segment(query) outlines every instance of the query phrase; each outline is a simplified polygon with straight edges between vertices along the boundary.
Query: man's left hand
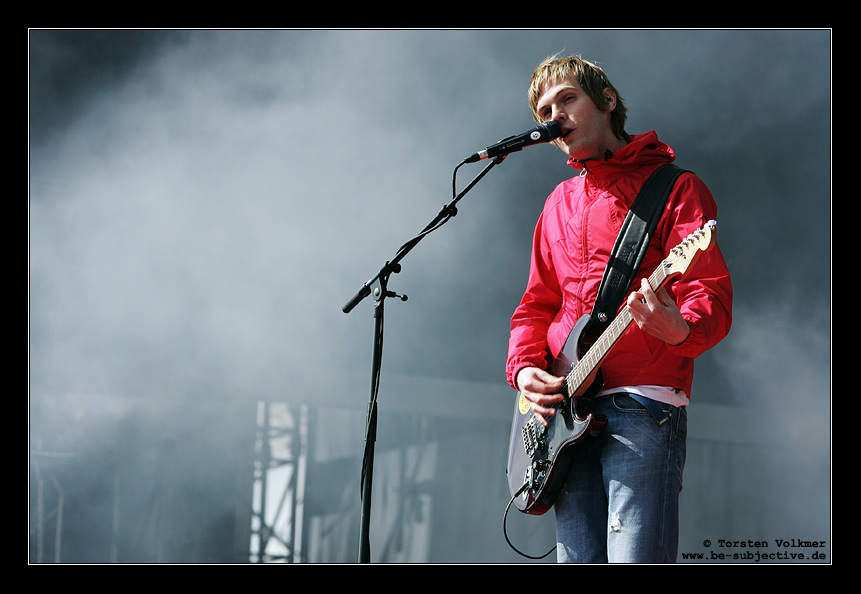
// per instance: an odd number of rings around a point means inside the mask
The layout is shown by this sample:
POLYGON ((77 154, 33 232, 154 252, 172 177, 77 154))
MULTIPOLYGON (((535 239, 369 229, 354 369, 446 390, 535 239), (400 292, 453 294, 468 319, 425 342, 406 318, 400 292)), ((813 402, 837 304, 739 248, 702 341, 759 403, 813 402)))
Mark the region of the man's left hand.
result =
POLYGON ((661 288, 656 292, 652 290, 647 280, 643 279, 640 289, 631 293, 627 301, 627 306, 634 320, 642 330, 665 341, 672 346, 682 343, 691 332, 687 322, 683 317, 678 307, 665 289, 661 288))

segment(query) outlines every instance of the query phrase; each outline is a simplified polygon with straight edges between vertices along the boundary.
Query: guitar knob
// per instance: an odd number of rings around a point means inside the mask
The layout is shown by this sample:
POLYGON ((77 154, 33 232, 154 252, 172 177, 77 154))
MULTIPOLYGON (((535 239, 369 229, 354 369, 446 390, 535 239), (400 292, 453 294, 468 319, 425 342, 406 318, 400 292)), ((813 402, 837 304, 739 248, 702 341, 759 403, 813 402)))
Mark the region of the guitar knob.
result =
POLYGON ((522 496, 525 500, 528 495, 528 490, 533 489, 535 485, 533 475, 533 470, 532 466, 528 466, 525 471, 523 484, 529 487, 523 491, 522 496))

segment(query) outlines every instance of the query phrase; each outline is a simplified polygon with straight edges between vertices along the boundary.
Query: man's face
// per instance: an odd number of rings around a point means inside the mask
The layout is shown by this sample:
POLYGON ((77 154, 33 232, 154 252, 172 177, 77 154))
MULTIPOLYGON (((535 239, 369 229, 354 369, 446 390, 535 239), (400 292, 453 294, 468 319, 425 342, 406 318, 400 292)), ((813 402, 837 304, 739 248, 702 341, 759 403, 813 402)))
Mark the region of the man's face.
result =
POLYGON ((614 150, 620 146, 620 142, 613 134, 610 127, 610 115, 615 103, 615 97, 610 89, 605 89, 605 94, 611 98, 608 111, 601 111, 575 80, 565 79, 546 84, 536 106, 536 110, 542 121, 557 120, 560 124, 564 133, 552 143, 574 159, 589 159, 598 158, 607 149, 614 150))

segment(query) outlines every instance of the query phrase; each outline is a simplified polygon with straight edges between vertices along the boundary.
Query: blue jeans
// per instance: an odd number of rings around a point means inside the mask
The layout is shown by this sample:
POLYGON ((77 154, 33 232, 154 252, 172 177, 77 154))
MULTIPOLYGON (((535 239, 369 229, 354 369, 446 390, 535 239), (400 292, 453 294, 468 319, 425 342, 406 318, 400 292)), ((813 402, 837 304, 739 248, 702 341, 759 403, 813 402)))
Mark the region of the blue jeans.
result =
POLYGON ((555 503, 558 562, 675 563, 678 546, 678 500, 681 489, 686 447, 687 415, 686 407, 660 406, 669 416, 662 425, 639 403, 626 394, 615 394, 595 399, 592 404, 592 411, 608 416, 608 424, 598 438, 580 447, 571 465, 567 480, 555 503))

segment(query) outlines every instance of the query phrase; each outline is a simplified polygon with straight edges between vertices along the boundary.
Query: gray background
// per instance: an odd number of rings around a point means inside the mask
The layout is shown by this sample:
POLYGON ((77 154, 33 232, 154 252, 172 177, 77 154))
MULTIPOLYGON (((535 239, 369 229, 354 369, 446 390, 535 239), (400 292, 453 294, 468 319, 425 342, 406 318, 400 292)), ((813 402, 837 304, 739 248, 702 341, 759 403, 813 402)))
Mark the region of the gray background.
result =
MULTIPOLYGON (((734 326, 728 338, 697 361, 683 508, 682 551, 738 553, 743 549, 704 548, 703 540, 767 540, 798 538, 826 541, 830 560, 831 220, 831 31, 821 30, 323 30, 29 31, 28 375, 31 461, 31 540, 34 475, 49 476, 78 506, 76 534, 63 560, 112 561, 93 528, 111 513, 109 475, 133 485, 122 508, 128 532, 110 537, 126 561, 231 560, 201 551, 231 519, 237 495, 222 485, 247 471, 258 401, 282 402, 312 410, 304 561, 342 563, 356 560, 360 460, 371 363, 372 299, 345 316, 340 306, 451 198, 451 172, 464 156, 532 126, 525 91, 532 68, 549 53, 576 53, 601 64, 628 103, 630 134, 653 130, 678 153, 677 163, 700 174, 718 200, 718 238, 735 287, 734 326), (177 553, 164 553, 165 530, 177 553)), ((377 562, 519 562, 502 537, 501 518, 507 499, 504 469, 513 394, 503 378, 509 319, 524 287, 533 224, 551 188, 572 173, 561 151, 538 145, 511 155, 461 201, 459 216, 412 251, 389 287, 410 299, 387 304, 372 550, 377 562)), ((552 547, 552 518, 510 517, 520 544, 532 554, 552 547)), ((482 164, 460 168, 458 190, 480 172, 482 164)))

